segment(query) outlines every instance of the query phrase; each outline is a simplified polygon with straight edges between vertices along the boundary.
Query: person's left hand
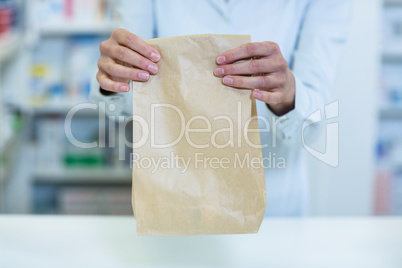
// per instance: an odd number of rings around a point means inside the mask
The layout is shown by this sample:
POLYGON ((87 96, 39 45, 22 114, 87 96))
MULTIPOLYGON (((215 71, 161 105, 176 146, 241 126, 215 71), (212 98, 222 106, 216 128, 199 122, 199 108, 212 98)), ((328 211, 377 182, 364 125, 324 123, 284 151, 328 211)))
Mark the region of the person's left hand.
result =
POLYGON ((238 88, 254 89, 252 94, 254 98, 267 103, 270 109, 277 115, 281 116, 294 109, 295 101, 295 82, 293 74, 282 54, 278 45, 272 42, 261 42, 257 43, 248 43, 223 53, 217 59, 218 66, 213 73, 219 77, 223 77, 223 83, 228 86, 238 88), (247 60, 242 62, 236 62, 241 60, 247 60))

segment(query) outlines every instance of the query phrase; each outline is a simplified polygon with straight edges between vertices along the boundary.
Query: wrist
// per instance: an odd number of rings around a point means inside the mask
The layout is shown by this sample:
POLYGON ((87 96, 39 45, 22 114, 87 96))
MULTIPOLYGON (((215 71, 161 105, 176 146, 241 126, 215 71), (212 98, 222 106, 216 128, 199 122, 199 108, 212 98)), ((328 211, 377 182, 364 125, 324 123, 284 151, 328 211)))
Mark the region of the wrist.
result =
POLYGON ((267 104, 268 108, 277 116, 281 116, 289 112, 295 108, 295 79, 292 71, 288 68, 286 72, 287 80, 288 81, 284 91, 284 97, 282 102, 278 104, 267 104))

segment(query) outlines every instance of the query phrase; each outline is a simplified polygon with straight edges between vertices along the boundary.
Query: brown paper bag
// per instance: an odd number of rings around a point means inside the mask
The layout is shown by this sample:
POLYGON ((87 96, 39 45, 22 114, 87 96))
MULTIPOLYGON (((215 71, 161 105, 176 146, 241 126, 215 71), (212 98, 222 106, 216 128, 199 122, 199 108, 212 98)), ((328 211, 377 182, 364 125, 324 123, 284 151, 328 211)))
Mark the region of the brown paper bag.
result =
POLYGON ((133 128, 134 147, 132 156, 133 178, 132 202, 138 235, 202 235, 256 233, 263 219, 266 205, 266 191, 258 124, 256 117, 256 105, 250 90, 238 89, 224 86, 220 78, 214 76, 213 72, 216 67, 216 58, 223 52, 250 41, 250 36, 218 35, 205 35, 183 36, 153 39, 145 41, 161 52, 161 59, 158 64, 159 72, 146 83, 133 82, 133 128))

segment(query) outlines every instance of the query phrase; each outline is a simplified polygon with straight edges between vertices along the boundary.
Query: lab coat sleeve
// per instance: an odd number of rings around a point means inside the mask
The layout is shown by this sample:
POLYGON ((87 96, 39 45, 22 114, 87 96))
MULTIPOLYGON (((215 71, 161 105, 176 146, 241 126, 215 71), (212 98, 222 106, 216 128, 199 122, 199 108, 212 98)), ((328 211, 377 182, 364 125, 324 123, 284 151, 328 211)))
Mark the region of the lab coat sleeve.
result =
POLYGON ((337 67, 337 63, 346 40, 348 27, 350 22, 351 0, 311 0, 306 7, 304 18, 301 26, 297 44, 290 67, 295 77, 295 85, 296 89, 295 102, 295 108, 285 115, 279 118, 268 109, 268 116, 275 120, 277 135, 277 139, 281 140, 283 144, 293 147, 298 147, 302 145, 302 137, 303 125, 312 124, 304 132, 303 140, 308 143, 314 140, 324 127, 323 123, 318 123, 319 119, 309 117, 316 111, 325 107, 330 100, 330 96, 334 83, 337 67))
MULTIPOLYGON (((118 0, 116 4, 116 16, 118 20, 118 28, 123 28, 135 34, 144 40, 153 38, 155 34, 154 10, 153 1, 151 0, 118 0)), ((116 116, 124 115, 127 116, 132 116, 132 89, 127 93, 118 93, 107 96, 101 94, 99 90, 100 86, 96 78, 97 69, 93 74, 91 81, 90 100, 96 103, 105 103, 106 110, 106 114, 116 116)), ((131 83, 129 83, 131 88, 131 83)))

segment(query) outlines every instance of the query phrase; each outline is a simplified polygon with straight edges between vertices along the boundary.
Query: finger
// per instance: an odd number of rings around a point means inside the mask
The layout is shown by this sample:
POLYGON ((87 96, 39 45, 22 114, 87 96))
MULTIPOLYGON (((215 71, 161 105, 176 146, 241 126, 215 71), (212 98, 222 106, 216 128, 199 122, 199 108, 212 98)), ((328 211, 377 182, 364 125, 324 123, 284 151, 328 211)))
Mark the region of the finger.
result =
POLYGON ((118 82, 116 82, 110 79, 106 73, 99 71, 97 75, 97 79, 99 83, 101 88, 108 91, 117 92, 127 92, 130 90, 130 86, 126 83, 118 82))
POLYGON ((288 66, 286 61, 281 57, 277 57, 275 58, 267 58, 255 60, 251 60, 243 62, 224 65, 221 65, 216 68, 214 72, 217 76, 221 77, 225 75, 247 75, 265 73, 270 73, 285 70, 288 66))
POLYGON ((256 99, 264 102, 270 104, 278 104, 282 102, 283 100, 283 92, 279 91, 268 92, 268 91, 253 90, 252 96, 256 99))
POLYGON ((139 37, 132 33, 124 29, 118 29, 113 32, 113 33, 118 43, 139 53, 145 57, 155 62, 159 61, 161 56, 159 52, 139 37))
POLYGON ((225 76, 223 79, 223 83, 228 86, 232 87, 250 89, 254 89, 267 90, 275 88, 279 88, 283 87, 286 83, 286 76, 278 74, 276 75, 253 76, 225 76))
POLYGON ((227 51, 221 54, 217 59, 217 64, 225 64, 232 63, 239 60, 246 59, 254 57, 260 57, 269 56, 275 53, 280 52, 279 46, 275 43, 271 42, 257 42, 253 43, 248 43, 227 51))
POLYGON ((140 69, 148 71, 152 74, 156 74, 158 72, 158 68, 156 64, 139 54, 126 47, 122 46, 114 45, 109 48, 109 55, 113 58, 129 64, 139 68, 140 69))
POLYGON ((120 64, 118 64, 112 60, 99 60, 99 66, 97 66, 109 75, 109 76, 114 77, 128 79, 136 81, 147 81, 149 78, 150 74, 146 71, 140 70, 141 69, 127 67, 120 64))

